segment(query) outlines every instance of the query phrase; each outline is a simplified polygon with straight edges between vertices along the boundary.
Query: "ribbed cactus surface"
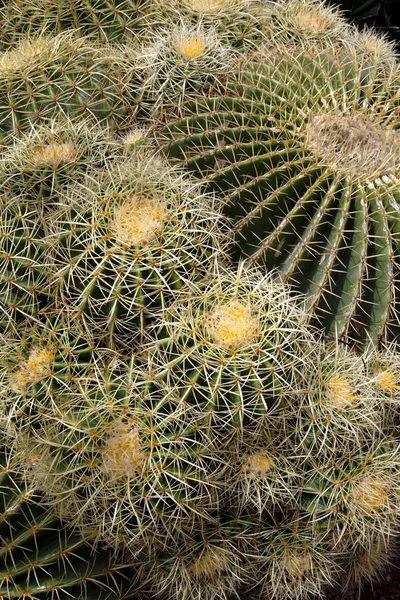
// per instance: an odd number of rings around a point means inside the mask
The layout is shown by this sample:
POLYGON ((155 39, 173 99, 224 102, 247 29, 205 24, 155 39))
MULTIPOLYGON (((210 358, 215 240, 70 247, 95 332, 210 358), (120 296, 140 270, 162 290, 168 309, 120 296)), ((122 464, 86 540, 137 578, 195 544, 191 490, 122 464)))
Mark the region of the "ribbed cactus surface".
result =
POLYGON ((73 119, 87 118, 116 127, 128 116, 128 101, 123 99, 121 91, 126 81, 126 62, 121 52, 114 48, 100 48, 87 38, 80 38, 71 31, 52 37, 46 35, 23 38, 19 45, 0 54, 0 100, 2 108, 0 115, 0 135, 3 140, 6 134, 14 134, 29 130, 31 126, 50 122, 54 118, 66 115, 73 119))
POLYGON ((1 598, 16 599, 49 600, 53 598, 74 598, 78 600, 119 600, 123 598, 140 598, 140 592, 136 595, 134 587, 131 583, 132 573, 128 568, 121 568, 108 550, 93 552, 80 536, 69 533, 49 509, 39 505, 40 496, 33 487, 25 486, 15 475, 11 467, 3 460, 0 469, 0 528, 2 544, 0 555, 0 594, 1 598))
POLYGON ((0 11, 3 27, 0 44, 6 48, 16 43, 26 34, 45 28, 47 32, 57 33, 74 28, 79 28, 86 34, 93 34, 103 41, 122 41, 140 28, 143 16, 141 9, 147 5, 146 1, 136 0, 30 0, 22 3, 17 0, 12 0, 0 11))
POLYGON ((14 327, 16 323, 38 313, 39 310, 48 304, 49 300, 46 290, 48 283, 48 271, 46 267, 45 234, 37 211, 22 200, 17 197, 11 198, 3 193, 0 197, 1 230, 0 235, 0 328, 1 332, 14 327))
POLYGON ((397 331, 399 226, 399 160, 400 154, 398 85, 400 73, 398 68, 385 75, 369 60, 350 55, 337 60, 328 53, 277 56, 275 52, 232 78, 223 94, 187 104, 184 118, 167 124, 160 136, 165 154, 173 161, 181 163, 225 199, 224 213, 233 221, 231 229, 233 259, 247 258, 249 264, 256 263, 267 269, 277 268, 288 282, 307 295, 316 320, 333 334, 364 340, 367 334, 376 340, 392 329, 397 331))

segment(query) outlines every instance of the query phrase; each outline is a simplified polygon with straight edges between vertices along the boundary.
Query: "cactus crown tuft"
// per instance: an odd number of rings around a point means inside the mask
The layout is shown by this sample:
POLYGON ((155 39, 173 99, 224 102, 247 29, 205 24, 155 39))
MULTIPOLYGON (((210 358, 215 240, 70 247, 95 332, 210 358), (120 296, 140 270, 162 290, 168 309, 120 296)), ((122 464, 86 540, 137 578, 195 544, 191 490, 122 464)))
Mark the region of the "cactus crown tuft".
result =
POLYGON ((179 35, 176 41, 176 49, 178 53, 185 59, 189 61, 199 57, 203 54, 206 48, 206 43, 205 41, 199 32, 191 34, 183 34, 179 35))
POLYGON ((345 378, 341 376, 335 374, 329 379, 327 383, 328 391, 328 405, 332 408, 336 408, 340 409, 350 405, 355 401, 355 396, 353 392, 352 387, 349 381, 345 378))
POLYGON ((388 496, 388 482, 378 477, 366 476, 359 480, 354 487, 352 491, 352 502, 355 508, 368 514, 372 513, 383 508, 387 502, 388 496))
POLYGON ((103 452, 103 459, 105 469, 111 477, 115 478, 130 477, 134 477, 144 462, 145 456, 142 451, 138 429, 134 424, 130 425, 120 422, 113 423, 113 432, 109 439, 103 452))
POLYGON ((186 0, 186 4, 192 11, 200 14, 205 13, 216 13, 221 11, 231 6, 234 2, 234 0, 186 0))
POLYGON ((373 120, 361 114, 349 114, 334 112, 316 115, 307 124, 307 146, 319 156, 331 167, 342 172, 349 177, 360 178, 375 178, 382 175, 398 175, 400 160, 400 134, 396 131, 373 120))
POLYGON ((33 161, 36 166, 51 165, 55 165, 62 162, 72 161, 76 156, 76 149, 73 144, 68 142, 66 143, 49 143, 45 145, 38 145, 33 151, 31 156, 33 161))
POLYGON ((252 316, 250 307, 240 304, 236 299, 232 299, 231 301, 214 309, 209 320, 209 327, 215 342, 224 347, 237 347, 249 344, 255 336, 259 333, 257 319, 252 316))
POLYGON ((265 477, 270 470, 273 465, 272 460, 268 457, 266 453, 262 451, 258 451, 246 455, 243 461, 242 470, 245 474, 248 479, 253 479, 257 477, 265 477))
POLYGON ((289 575, 295 578, 300 578, 306 574, 307 572, 312 570, 312 558, 311 554, 307 551, 302 552, 298 551, 290 551, 285 554, 284 561, 284 566, 289 575))
POLYGON ((113 231, 118 241, 131 246, 145 245, 162 227, 166 216, 166 210, 163 203, 156 198, 149 198, 142 195, 138 194, 129 196, 125 202, 115 210, 114 219, 112 225, 113 231))
POLYGON ((54 360, 54 353, 52 349, 48 348, 39 348, 35 347, 31 349, 28 359, 20 363, 18 370, 11 375, 11 387, 16 391, 23 392, 26 386, 40 381, 44 375, 50 368, 54 360))
POLYGON ((53 45, 53 39, 44 36, 33 39, 24 39, 17 48, 8 50, 0 55, 0 72, 6 74, 20 70, 29 65, 33 59, 37 59, 41 55, 51 49, 53 45))

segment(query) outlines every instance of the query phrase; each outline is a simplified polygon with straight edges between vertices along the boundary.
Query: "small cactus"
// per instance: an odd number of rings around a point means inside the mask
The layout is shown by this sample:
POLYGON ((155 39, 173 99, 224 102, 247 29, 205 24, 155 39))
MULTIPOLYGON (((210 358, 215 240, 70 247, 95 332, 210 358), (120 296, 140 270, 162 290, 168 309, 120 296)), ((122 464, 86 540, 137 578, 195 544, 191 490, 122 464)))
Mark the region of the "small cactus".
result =
POLYGON ((22 600, 29 597, 39 600, 46 600, 55 595, 59 599, 76 598, 82 600, 120 600, 127 598, 139 599, 145 597, 129 582, 135 574, 133 570, 120 564, 110 551, 98 549, 95 553, 81 536, 75 534, 71 534, 49 509, 40 505, 41 497, 37 490, 31 486, 26 486, 15 473, 13 464, 3 455, 0 470, 0 520, 2 531, 2 543, 0 565, 0 593, 5 599, 22 600))
POLYGON ((118 376, 103 369, 99 363, 91 373, 64 388, 53 389, 52 401, 35 420, 29 432, 22 418, 15 417, 14 448, 26 479, 42 489, 59 515, 78 527, 84 533, 90 530, 96 538, 116 547, 121 545, 133 555, 156 544, 166 545, 182 527, 192 530, 194 521, 200 516, 206 521, 213 519, 213 512, 218 506, 220 489, 224 486, 223 476, 227 466, 221 461, 212 441, 201 428, 201 419, 194 414, 178 396, 167 391, 160 402, 157 382, 147 381, 148 389, 139 388, 129 372, 118 376))
POLYGON ((128 100, 123 99, 122 91, 127 84, 127 61, 122 53, 114 48, 105 48, 97 47, 87 38, 80 38, 73 32, 66 32, 53 37, 44 35, 22 39, 19 45, 0 54, 0 97, 3 108, 0 115, 0 135, 3 140, 7 134, 17 134, 34 126, 49 123, 54 119, 64 115, 74 119, 89 118, 99 123, 107 124, 115 129, 119 127, 129 115, 128 100))
POLYGON ((136 65, 142 106, 151 116, 166 119, 166 113, 180 114, 180 109, 184 100, 195 96, 210 94, 212 89, 218 87, 238 61, 238 54, 232 46, 212 28, 207 29, 200 24, 195 27, 182 21, 178 26, 174 24, 152 32, 144 38, 142 49, 135 52, 133 60, 136 65))
POLYGON ((107 171, 101 170, 91 175, 84 183, 61 193, 59 208, 49 216, 49 226, 54 239, 51 255, 54 262, 53 283, 59 287, 62 301, 96 333, 106 335, 112 344, 119 340, 123 343, 142 333, 147 323, 172 300, 175 293, 184 286, 188 292, 205 273, 216 257, 221 255, 223 230, 218 203, 212 195, 204 195, 198 185, 179 171, 144 153, 139 145, 127 158, 117 163, 107 171))
POLYGON ((111 156, 118 148, 117 143, 101 128, 97 128, 87 121, 73 123, 67 119, 62 119, 42 126, 33 127, 30 131, 15 137, 12 144, 8 145, 0 156, 0 189, 6 194, 21 196, 42 212, 43 205, 48 207, 55 199, 58 192, 67 185, 84 178, 84 174, 90 169, 102 166, 107 156, 111 156))
POLYGON ((302 369, 302 351, 313 344, 313 336, 306 327, 307 316, 300 303, 295 303, 288 289, 269 275, 263 275, 257 270, 246 270, 243 264, 235 271, 221 269, 187 300, 177 301, 155 325, 147 346, 154 375, 165 380, 168 386, 176 390, 195 408, 204 412, 210 427, 221 435, 231 435, 236 431, 259 431, 279 417, 279 400, 281 395, 290 390, 295 372, 302 369))

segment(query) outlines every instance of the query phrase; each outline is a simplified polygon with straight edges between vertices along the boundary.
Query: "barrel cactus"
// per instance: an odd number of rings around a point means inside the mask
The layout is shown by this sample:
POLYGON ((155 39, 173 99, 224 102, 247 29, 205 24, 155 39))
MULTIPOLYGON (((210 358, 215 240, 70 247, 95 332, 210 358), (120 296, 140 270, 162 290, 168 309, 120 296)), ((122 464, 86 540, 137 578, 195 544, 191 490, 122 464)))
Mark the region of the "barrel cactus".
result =
POLYGON ((0 391, 2 399, 0 414, 3 419, 2 425, 6 430, 11 427, 30 427, 32 422, 48 411, 56 391, 60 394, 67 393, 73 383, 91 373, 95 364, 104 364, 104 360, 108 361, 112 360, 112 353, 108 351, 101 352, 99 348, 94 357, 94 343, 90 336, 82 331, 64 315, 32 322, 20 323, 17 331, 11 330, 1 337, 0 364, 0 391))
POLYGON ((4 150, 0 157, 0 189, 7 195, 21 196, 41 213, 45 207, 56 201, 57 193, 65 186, 84 178, 85 173, 90 169, 103 165, 106 158, 111 156, 117 151, 118 145, 104 129, 95 126, 86 120, 73 123, 68 118, 51 121, 48 125, 36 126, 24 133, 14 137, 12 142, 4 150))
POLYGON ((224 473, 228 467, 219 457, 218 448, 214 448, 212 439, 201 425, 201 420, 179 396, 166 390, 160 402, 160 392, 153 391, 158 384, 148 379, 148 389, 138 388, 128 369, 119 375, 97 364, 92 373, 63 388, 53 390, 52 401, 27 429, 25 420, 17 414, 14 419, 14 445, 26 479, 42 489, 59 515, 78 527, 86 536, 91 532, 94 537, 116 547, 122 546, 134 556, 139 552, 150 551, 154 545, 165 545, 177 535, 182 528, 193 529, 193 524, 200 514, 205 521, 212 521, 212 514, 218 507, 219 490, 224 486, 224 473))
POLYGON ((210 29, 216 31, 219 38, 224 39, 228 45, 243 51, 250 51, 258 46, 265 37, 269 27, 269 12, 266 8, 265 0, 182 0, 156 0, 153 4, 153 9, 146 17, 145 22, 151 29, 155 31, 167 23, 185 21, 190 26, 195 28, 201 25, 206 29, 210 29))
POLYGON ((194 409, 204 413, 210 429, 216 431, 221 438, 253 431, 258 432, 279 418, 279 401, 281 394, 290 390, 297 371, 301 370, 308 352, 312 352, 314 341, 312 334, 306 327, 307 316, 300 303, 294 302, 287 288, 269 275, 261 275, 257 269, 248 272, 242 263, 236 271, 220 269, 206 281, 197 293, 177 301, 154 326, 147 344, 151 369, 155 377, 165 381, 170 389, 176 389, 194 409))
POLYGON ((212 195, 203 193, 197 182, 187 178, 178 170, 142 151, 140 145, 132 153, 106 170, 99 170, 81 184, 61 193, 59 207, 49 215, 49 226, 54 242, 50 250, 50 259, 53 263, 53 283, 58 288, 63 303, 91 329, 101 337, 107 337, 110 344, 129 342, 135 335, 142 334, 146 324, 171 301, 176 291, 183 287, 189 291, 223 252, 223 227, 221 221, 218 202, 212 195))
POLYGON ((187 104, 184 118, 171 122, 160 132, 159 139, 166 156, 184 166, 225 199, 224 213, 233 219, 230 237, 235 246, 231 254, 235 260, 247 258, 248 264, 258 264, 267 269, 277 268, 285 279, 308 296, 308 309, 313 311, 314 321, 339 338, 363 341, 368 336, 374 340, 393 335, 397 332, 399 186, 398 85, 400 72, 398 67, 387 74, 371 61, 348 54, 346 59, 319 52, 316 57, 303 52, 296 55, 266 54, 262 63, 251 66, 232 78, 223 93, 187 104))
POLYGON ((184 99, 190 97, 196 98, 200 94, 208 94, 224 80, 237 62, 239 55, 228 41, 221 36, 211 27, 205 28, 201 23, 195 26, 183 21, 177 25, 173 22, 148 34, 144 39, 142 49, 134 52, 134 63, 137 69, 143 114, 149 113, 153 119, 158 118, 166 119, 165 112, 179 111, 184 99))
POLYGON ((144 0, 133 1, 129 0, 32 0, 22 3, 17 0, 11 0, 0 10, 0 14, 3 25, 1 44, 5 50, 14 45, 27 34, 32 34, 43 29, 55 34, 74 28, 80 29, 86 34, 91 34, 97 37, 102 41, 121 41, 132 36, 140 27, 145 13, 144 8, 149 9, 148 3, 144 0))
POLYGON ((28 129, 33 125, 48 123, 55 118, 66 115, 73 119, 90 117, 96 121, 117 128, 129 115, 127 100, 123 99, 122 91, 126 85, 127 79, 126 60, 122 52, 115 49, 97 47, 87 38, 80 38, 73 32, 67 32, 54 36, 38 35, 22 39, 19 45, 0 54, 0 96, 2 107, 0 118, 0 133, 2 140, 8 134, 15 134, 28 129))

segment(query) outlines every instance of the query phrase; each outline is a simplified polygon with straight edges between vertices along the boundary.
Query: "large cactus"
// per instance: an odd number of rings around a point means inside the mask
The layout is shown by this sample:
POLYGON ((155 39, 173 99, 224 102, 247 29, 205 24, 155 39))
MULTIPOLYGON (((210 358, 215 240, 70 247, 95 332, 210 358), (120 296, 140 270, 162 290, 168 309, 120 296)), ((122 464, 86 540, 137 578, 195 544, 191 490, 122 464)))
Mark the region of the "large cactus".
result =
POLYGON ((373 61, 351 55, 337 60, 325 52, 313 57, 305 53, 277 56, 273 54, 233 78, 222 95, 188 103, 184 119, 169 123, 160 135, 165 154, 173 161, 181 163, 225 198, 225 213, 234 220, 230 237, 235 244, 232 254, 235 259, 247 257, 249 263, 262 264, 266 269, 278 268, 285 279, 307 295, 316 320, 334 335, 364 340, 367 334, 376 340, 397 329, 398 279, 399 156, 400 140, 397 130, 399 114, 397 89, 400 73, 398 67, 385 75, 373 61))

